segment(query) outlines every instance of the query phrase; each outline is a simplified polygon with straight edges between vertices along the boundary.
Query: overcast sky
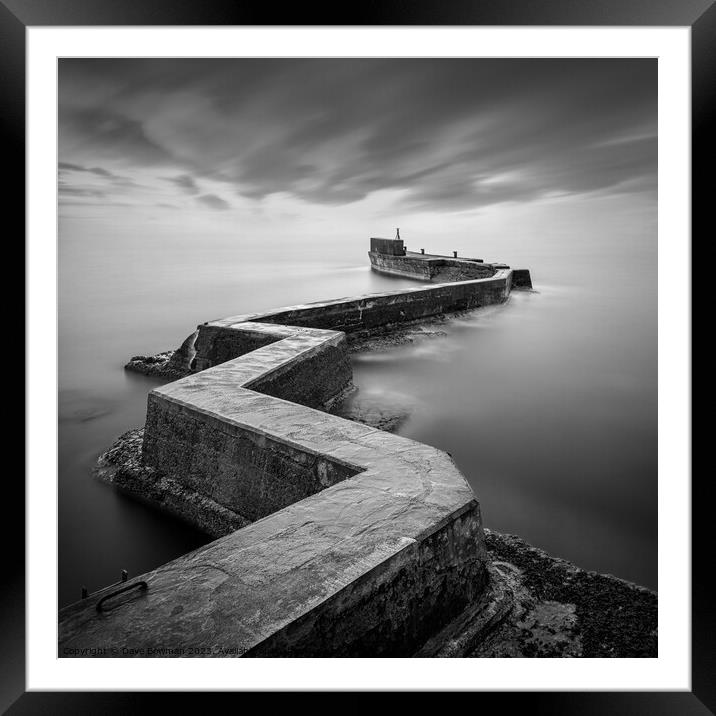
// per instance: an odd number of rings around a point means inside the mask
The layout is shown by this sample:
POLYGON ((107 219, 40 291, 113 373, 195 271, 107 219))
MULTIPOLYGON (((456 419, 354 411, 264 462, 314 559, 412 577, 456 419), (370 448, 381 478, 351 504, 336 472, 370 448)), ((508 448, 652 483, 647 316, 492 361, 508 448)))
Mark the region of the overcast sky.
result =
POLYGON ((206 222, 220 213, 254 218, 266 209, 296 221, 352 206, 366 208, 385 218, 421 213, 442 214, 477 211, 505 203, 534 204, 560 197, 655 195, 657 158, 657 69, 656 60, 455 60, 451 59, 289 60, 82 60, 60 60, 59 111, 59 190, 61 213, 71 217, 136 214, 206 222))

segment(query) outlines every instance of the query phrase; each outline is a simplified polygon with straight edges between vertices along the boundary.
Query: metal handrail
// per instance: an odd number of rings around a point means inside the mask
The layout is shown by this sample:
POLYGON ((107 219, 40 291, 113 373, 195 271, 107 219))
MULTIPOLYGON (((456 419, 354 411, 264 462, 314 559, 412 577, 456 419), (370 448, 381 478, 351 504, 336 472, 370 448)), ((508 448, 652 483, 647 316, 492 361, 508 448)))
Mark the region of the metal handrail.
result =
POLYGON ((81 589, 81 597, 83 600, 88 598, 111 587, 127 582, 128 578, 128 573, 124 568, 121 572, 121 580, 111 584, 89 593, 87 587, 83 585, 81 589))

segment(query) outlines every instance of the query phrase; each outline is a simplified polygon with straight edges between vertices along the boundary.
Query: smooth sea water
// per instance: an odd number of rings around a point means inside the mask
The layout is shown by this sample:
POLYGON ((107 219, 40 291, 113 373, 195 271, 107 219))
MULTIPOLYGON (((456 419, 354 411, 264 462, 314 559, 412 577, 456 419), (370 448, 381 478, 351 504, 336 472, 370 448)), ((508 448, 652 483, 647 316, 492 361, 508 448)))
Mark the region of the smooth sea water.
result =
MULTIPOLYGON (((536 292, 514 292, 506 304, 475 311, 446 325, 447 336, 354 357, 354 380, 364 394, 379 395, 386 405, 410 406, 411 416, 398 433, 449 451, 477 493, 486 526, 516 535, 582 567, 610 573, 652 588, 657 587, 657 319, 656 250, 647 233, 576 245, 565 235, 542 241, 477 239, 465 253, 531 270, 536 292)), ((256 244, 220 236, 200 240, 185 236, 153 242, 145 236, 102 241, 66 221, 59 229, 59 605, 78 600, 82 584, 92 591, 118 580, 122 568, 136 576, 210 540, 205 534, 96 480, 90 473, 97 457, 125 430, 143 425, 147 393, 162 381, 123 371, 128 357, 176 348, 198 323, 223 316, 415 285, 413 281, 378 275, 368 269, 367 238, 327 237, 291 242, 288 236, 256 244)), ((450 253, 449 239, 419 244, 432 252, 450 253)))

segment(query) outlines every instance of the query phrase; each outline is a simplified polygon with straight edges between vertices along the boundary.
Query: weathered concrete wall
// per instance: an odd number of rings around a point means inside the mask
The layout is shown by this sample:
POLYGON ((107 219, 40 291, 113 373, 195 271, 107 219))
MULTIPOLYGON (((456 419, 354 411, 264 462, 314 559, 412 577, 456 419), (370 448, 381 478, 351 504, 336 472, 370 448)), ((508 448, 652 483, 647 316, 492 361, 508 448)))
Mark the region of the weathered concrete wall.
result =
POLYGON ((282 336, 265 332, 245 330, 239 331, 221 331, 205 324, 197 329, 194 347, 195 352, 190 367, 194 370, 202 370, 209 366, 202 363, 202 356, 206 351, 206 345, 211 345, 211 350, 214 357, 213 364, 215 365, 240 356, 280 340, 282 336))
POLYGON ((496 273, 493 265, 484 263, 475 259, 460 259, 438 256, 418 254, 413 252, 408 252, 402 256, 394 256, 387 253, 372 250, 369 254, 372 269, 381 273, 413 278, 418 280, 438 282, 450 282, 470 280, 491 277, 496 273))
POLYGON ((158 392, 149 396, 143 451, 145 463, 154 467, 191 490, 252 521, 263 517, 356 474, 355 469, 320 455, 301 450, 290 444, 213 415, 197 406, 184 404, 158 392))
POLYGON ((514 269, 513 272, 513 285, 518 288, 532 288, 532 283, 530 271, 526 269, 514 269))
POLYGON ((437 282, 462 281, 480 278, 487 278, 495 274, 495 269, 491 264, 487 264, 465 260, 461 261, 458 259, 445 259, 439 263, 433 264, 433 272, 430 280, 437 282))
POLYGON ((104 481, 152 505, 177 516, 217 539, 248 525, 252 521, 212 499, 202 491, 193 490, 161 471, 147 466, 142 459, 144 428, 129 430, 119 437, 113 446, 98 458, 95 475, 104 481))
POLYGON ((312 307, 285 310, 260 320, 284 324, 326 328, 347 332, 366 331, 382 326, 415 320, 443 313, 469 309, 504 301, 507 297, 512 282, 508 271, 488 280, 439 284, 432 287, 418 288, 384 294, 375 294, 361 298, 318 304, 312 307))
POLYGON ((371 252, 377 252, 388 255, 401 256, 405 254, 406 252, 403 241, 400 239, 390 239, 374 237, 370 239, 370 247, 371 252))
POLYGON ((372 269, 385 274, 397 275, 424 281, 430 281, 432 277, 431 269, 431 265, 428 261, 414 260, 406 256, 394 256, 380 252, 370 251, 369 256, 372 269))
POLYGON ((340 331, 348 334, 369 333, 375 329, 421 319, 441 314, 476 308, 502 302, 508 297, 512 282, 512 271, 500 268, 490 278, 417 287, 403 290, 296 306, 269 313, 240 315, 209 322, 200 326, 196 346, 195 366, 197 370, 216 365, 233 356, 230 348, 241 349, 242 341, 231 334, 236 326, 249 326, 254 322, 340 331))
POLYGON ((247 652, 246 657, 306 657, 323 656, 346 657, 398 657, 414 654, 428 638, 475 600, 486 586, 487 575, 478 508, 476 503, 469 510, 442 525, 427 537, 407 547, 392 559, 385 561, 373 570, 365 573, 323 605, 322 610, 314 610, 289 624, 247 652), (381 613, 382 619, 375 624, 375 612, 381 613), (368 624, 376 625, 366 630, 368 624))

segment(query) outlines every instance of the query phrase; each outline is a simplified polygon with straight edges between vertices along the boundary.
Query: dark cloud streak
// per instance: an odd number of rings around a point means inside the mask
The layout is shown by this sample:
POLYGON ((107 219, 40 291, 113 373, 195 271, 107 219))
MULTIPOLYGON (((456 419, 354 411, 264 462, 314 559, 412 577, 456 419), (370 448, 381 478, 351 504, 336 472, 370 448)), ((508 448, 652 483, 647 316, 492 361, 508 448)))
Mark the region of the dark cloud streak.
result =
POLYGON ((107 170, 100 167, 86 167, 66 162, 59 162, 58 166, 61 171, 66 171, 85 172, 108 178, 119 178, 107 170))
POLYGON ((180 188, 190 195, 196 195, 200 191, 194 179, 191 175, 185 174, 174 177, 167 178, 167 181, 180 188))
POLYGON ((209 208, 216 210, 226 210, 230 208, 230 204, 223 199, 213 194, 206 194, 196 198, 196 201, 209 208))
POLYGON ((150 166, 163 162, 173 162, 173 157, 158 145, 149 140, 144 130, 142 122, 122 115, 120 111, 108 110, 102 107, 87 108, 65 107, 60 103, 60 154, 78 154, 95 158, 99 160, 106 159, 119 160, 129 165, 150 166))
POLYGON ((90 189, 72 186, 60 185, 58 191, 60 195, 85 197, 102 198, 106 197, 106 192, 96 189, 90 189))

